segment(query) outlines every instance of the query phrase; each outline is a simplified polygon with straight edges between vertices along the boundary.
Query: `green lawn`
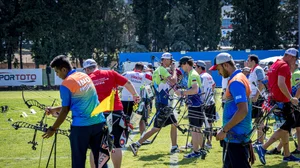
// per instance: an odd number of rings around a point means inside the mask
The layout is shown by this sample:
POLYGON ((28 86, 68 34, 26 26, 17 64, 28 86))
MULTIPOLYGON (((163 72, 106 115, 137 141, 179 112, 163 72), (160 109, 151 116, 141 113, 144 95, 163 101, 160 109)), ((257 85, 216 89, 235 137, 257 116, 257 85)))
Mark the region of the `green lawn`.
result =
MULTIPOLYGON (((29 110, 23 102, 21 92, 13 91, 15 92, 0 92, 0 106, 5 105, 9 105, 9 111, 5 113, 0 113, 0 137, 0 168, 18 168, 39 167, 39 161, 42 144, 42 132, 37 132, 37 141, 39 144, 36 150, 32 150, 31 145, 26 142, 32 141, 34 130, 30 129, 22 129, 16 130, 10 125, 16 121, 23 121, 34 124, 39 121, 43 112, 35 108, 38 114, 31 114, 29 110), (29 117, 24 118, 19 116, 25 111, 29 117), (14 121, 12 122, 7 120, 10 118, 14 121)), ((151 168, 174 167, 185 167, 189 168, 202 167, 207 167, 211 168, 216 167, 222 167, 221 154, 222 156, 222 149, 217 141, 213 140, 213 147, 208 154, 205 160, 197 159, 184 159, 183 156, 185 152, 173 155, 169 155, 170 145, 170 127, 165 127, 160 133, 154 143, 154 144, 141 147, 136 157, 133 156, 130 150, 124 149, 124 155, 122 164, 124 168, 130 168, 134 167, 141 168, 147 167, 151 168)), ((62 168, 71 167, 71 157, 69 141, 67 137, 58 134, 57 155, 57 167, 62 168)), ((35 99, 44 104, 51 105, 54 98, 59 99, 59 91, 39 91, 37 92, 25 92, 25 99, 35 99)), ((267 166, 262 166, 258 159, 253 167, 272 167, 276 168, 280 167, 284 168, 289 167, 300 167, 300 163, 281 163, 282 156, 277 155, 275 156, 266 156, 267 166)), ((53 137, 44 141, 42 151, 41 167, 46 167, 47 162, 53 141, 53 137)), ((181 146, 185 144, 186 140, 186 136, 178 132, 178 145, 181 146)), ((47 124, 50 125, 54 122, 54 118, 48 117, 47 120, 47 124)), ((66 129, 70 126, 66 121, 61 128, 66 129)), ((291 152, 295 148, 292 141, 290 141, 291 152)), ((139 137, 137 132, 133 138, 135 142, 139 137)), ((217 111, 221 113, 218 102, 217 107, 217 111)), ((52 159, 49 167, 53 167, 53 159, 52 159)), ((87 159, 86 167, 89 167, 89 163, 87 159)), ((220 121, 215 125, 220 125, 220 121)), ((187 122, 186 120, 182 122, 187 122)))

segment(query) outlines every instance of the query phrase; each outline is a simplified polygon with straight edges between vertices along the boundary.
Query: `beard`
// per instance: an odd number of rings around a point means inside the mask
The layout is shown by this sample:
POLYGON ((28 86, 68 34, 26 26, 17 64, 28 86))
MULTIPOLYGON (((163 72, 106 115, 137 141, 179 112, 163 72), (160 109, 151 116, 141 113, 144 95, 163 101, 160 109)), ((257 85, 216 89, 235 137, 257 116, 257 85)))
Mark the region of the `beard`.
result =
POLYGON ((223 69, 223 74, 219 74, 225 78, 228 78, 230 75, 228 71, 224 68, 223 69))

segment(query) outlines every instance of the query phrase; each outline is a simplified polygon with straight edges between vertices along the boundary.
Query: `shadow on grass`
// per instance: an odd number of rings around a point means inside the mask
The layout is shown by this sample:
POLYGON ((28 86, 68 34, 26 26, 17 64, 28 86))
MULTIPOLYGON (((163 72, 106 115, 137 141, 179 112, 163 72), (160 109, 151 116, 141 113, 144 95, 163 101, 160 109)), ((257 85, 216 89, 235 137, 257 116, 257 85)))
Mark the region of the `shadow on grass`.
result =
POLYGON ((144 161, 158 160, 160 158, 166 156, 164 155, 169 155, 167 154, 155 154, 151 155, 143 156, 139 157, 139 160, 144 161))
POLYGON ((184 165, 189 164, 193 162, 205 161, 199 158, 190 158, 186 159, 188 158, 183 158, 182 160, 178 161, 179 162, 176 164, 180 165, 184 165))
MULTIPOLYGON (((262 168, 295 168, 294 164, 293 166, 288 166, 288 163, 286 162, 281 162, 281 163, 273 165, 259 165, 255 167, 262 168)), ((299 162, 299 166, 300 168, 300 164, 299 162)))

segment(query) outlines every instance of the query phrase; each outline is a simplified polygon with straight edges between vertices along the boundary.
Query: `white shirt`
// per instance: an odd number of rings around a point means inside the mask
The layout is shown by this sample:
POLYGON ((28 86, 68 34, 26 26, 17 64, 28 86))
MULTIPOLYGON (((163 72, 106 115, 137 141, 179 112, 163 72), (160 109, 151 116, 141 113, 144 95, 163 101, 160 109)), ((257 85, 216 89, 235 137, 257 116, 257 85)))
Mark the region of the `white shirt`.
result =
MULTIPOLYGON (((203 101, 204 102, 206 98, 204 97, 206 96, 210 96, 208 95, 213 94, 213 87, 215 84, 215 82, 210 74, 206 72, 200 74, 201 82, 201 93, 205 93, 205 94, 201 96, 202 103, 203 101)), ((208 104, 206 105, 210 105, 215 104, 214 97, 215 96, 212 96, 207 100, 208 104)))
MULTIPOLYGON (((150 85, 152 81, 152 76, 149 74, 144 73, 139 71, 130 71, 126 72, 122 75, 125 77, 131 82, 137 92, 137 93, 141 94, 141 87, 143 86, 150 85)), ((133 101, 133 98, 130 92, 125 88, 123 88, 121 96, 121 101, 133 101)), ((144 90, 140 96, 144 98, 146 94, 144 90)))
POLYGON ((257 65, 254 69, 251 70, 249 77, 250 89, 251 91, 250 98, 253 98, 256 94, 258 90, 257 90, 259 86, 258 85, 258 81, 260 81, 264 80, 265 76, 265 72, 264 71, 261 67, 257 65))
POLYGON ((226 89, 228 84, 229 77, 227 78, 222 77, 222 91, 226 89))

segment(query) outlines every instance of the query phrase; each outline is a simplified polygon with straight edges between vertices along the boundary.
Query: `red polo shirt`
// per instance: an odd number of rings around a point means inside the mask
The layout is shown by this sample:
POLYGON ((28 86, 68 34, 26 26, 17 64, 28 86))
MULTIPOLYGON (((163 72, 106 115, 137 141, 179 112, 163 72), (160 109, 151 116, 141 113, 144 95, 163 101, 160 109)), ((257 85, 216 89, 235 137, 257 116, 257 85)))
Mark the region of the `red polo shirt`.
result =
POLYGON ((282 102, 289 102, 289 98, 288 98, 283 94, 278 86, 278 76, 282 76, 285 77, 285 84, 286 84, 289 91, 291 94, 291 73, 290 68, 286 62, 280 59, 278 59, 270 68, 268 72, 268 85, 271 96, 275 101, 282 102))
MULTIPOLYGON (((124 86, 127 82, 128 80, 124 77, 116 72, 111 70, 97 70, 90 74, 89 75, 93 82, 97 91, 98 99, 100 102, 110 95, 112 89, 117 89, 118 86, 124 86)), ((124 110, 123 109, 123 107, 117 92, 116 92, 114 104, 114 111, 124 110)))

